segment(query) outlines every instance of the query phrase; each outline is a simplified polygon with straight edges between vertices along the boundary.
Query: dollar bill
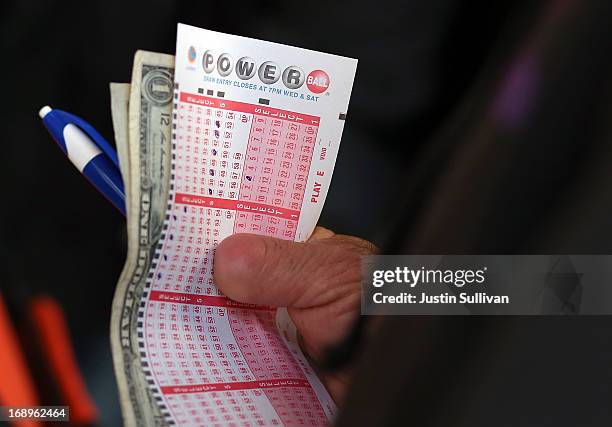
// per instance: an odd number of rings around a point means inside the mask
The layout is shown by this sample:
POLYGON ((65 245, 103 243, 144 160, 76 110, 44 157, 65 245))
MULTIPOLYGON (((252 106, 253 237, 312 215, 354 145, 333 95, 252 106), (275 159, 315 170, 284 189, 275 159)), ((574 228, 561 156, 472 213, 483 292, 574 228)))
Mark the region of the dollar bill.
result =
POLYGON ((119 141, 123 137, 128 149, 119 155, 127 159, 128 167, 121 172, 126 176, 127 195, 126 199, 128 239, 128 255, 114 295, 111 320, 111 343, 124 423, 129 426, 165 425, 165 421, 147 385, 140 359, 137 337, 137 318, 138 308, 153 255, 162 230, 169 191, 174 57, 166 54, 138 51, 135 56, 130 91, 129 103, 124 103, 125 87, 111 89, 114 99, 112 103, 114 128, 119 141), (128 124, 126 133, 124 123, 128 124))
POLYGON ((131 85, 128 83, 110 83, 111 110, 114 133, 115 143, 117 150, 123 182, 125 190, 126 200, 129 200, 129 169, 128 122, 128 111, 131 85))
MULTIPOLYGON (((129 148, 128 144, 129 140, 128 133, 128 114, 130 91, 131 84, 127 83, 110 83, 111 111, 115 141, 121 172, 124 188, 126 204, 126 215, 129 215, 129 198, 130 194, 129 175, 129 148)), ((136 259, 131 253, 127 258, 119 280, 121 283, 123 280, 123 274, 129 274, 132 269, 132 265, 136 259)))

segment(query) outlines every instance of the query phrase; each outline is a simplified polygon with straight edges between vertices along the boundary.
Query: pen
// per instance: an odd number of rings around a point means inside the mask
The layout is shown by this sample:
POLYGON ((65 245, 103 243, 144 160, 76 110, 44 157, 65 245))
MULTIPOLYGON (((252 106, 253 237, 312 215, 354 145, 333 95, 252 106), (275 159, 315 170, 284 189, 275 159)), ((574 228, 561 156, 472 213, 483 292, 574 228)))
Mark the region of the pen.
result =
POLYGON ((38 113, 50 134, 70 160, 89 181, 98 190, 125 216, 125 195, 116 152, 94 128, 82 119, 74 115, 58 109, 52 109, 48 106, 44 106, 38 113))

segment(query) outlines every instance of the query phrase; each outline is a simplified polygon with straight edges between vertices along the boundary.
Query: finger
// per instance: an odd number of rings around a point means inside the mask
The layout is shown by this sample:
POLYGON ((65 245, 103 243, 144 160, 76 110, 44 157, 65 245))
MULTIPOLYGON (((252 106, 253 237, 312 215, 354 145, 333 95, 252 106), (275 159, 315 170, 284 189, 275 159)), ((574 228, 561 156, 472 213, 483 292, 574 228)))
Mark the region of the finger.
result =
POLYGON ((237 301, 267 305, 304 308, 327 304, 345 296, 349 293, 359 292, 359 284, 361 277, 361 255, 366 253, 347 240, 331 238, 323 238, 304 243, 300 243, 249 234, 237 234, 224 239, 216 250, 214 269, 214 281, 224 294, 237 301))
POLYGON ((321 226, 316 226, 312 234, 308 240, 309 241, 313 241, 321 239, 330 238, 334 236, 335 234, 334 232, 328 229, 321 226))

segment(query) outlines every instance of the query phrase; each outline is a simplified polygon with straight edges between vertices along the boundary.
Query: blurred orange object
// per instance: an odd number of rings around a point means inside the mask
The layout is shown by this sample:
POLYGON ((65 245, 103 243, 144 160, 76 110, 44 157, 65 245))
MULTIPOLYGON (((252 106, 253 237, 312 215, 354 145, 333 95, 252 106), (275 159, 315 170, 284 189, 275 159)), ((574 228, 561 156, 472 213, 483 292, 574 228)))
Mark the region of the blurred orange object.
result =
POLYGON ((34 326, 39 335, 41 345, 49 364, 49 371, 54 378, 63 400, 62 404, 70 406, 70 423, 94 425, 98 419, 98 411, 86 388, 85 384, 78 367, 71 344, 68 328, 61 308, 55 299, 47 296, 37 296, 30 302, 30 311, 34 326))
MULTIPOLYGON (((38 396, 25 359, 16 333, 14 329, 3 299, 0 294, 0 404, 4 406, 34 406, 39 405, 38 396)), ((36 421, 20 420, 13 423, 13 425, 21 427, 38 426, 42 424, 36 421)))

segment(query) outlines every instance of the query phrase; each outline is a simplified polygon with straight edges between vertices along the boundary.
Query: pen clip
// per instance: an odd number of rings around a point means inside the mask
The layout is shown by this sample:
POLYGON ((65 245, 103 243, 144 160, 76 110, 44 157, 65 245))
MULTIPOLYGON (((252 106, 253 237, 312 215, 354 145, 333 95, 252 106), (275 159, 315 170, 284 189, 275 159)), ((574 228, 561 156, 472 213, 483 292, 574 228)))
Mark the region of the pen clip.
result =
POLYGON ((71 122, 83 130, 87 134, 91 137, 95 144, 106 154, 120 171, 120 167, 118 157, 116 152, 104 138, 100 133, 99 133, 90 125, 84 120, 77 116, 62 110, 55 109, 54 111, 58 112, 62 114, 71 122))

